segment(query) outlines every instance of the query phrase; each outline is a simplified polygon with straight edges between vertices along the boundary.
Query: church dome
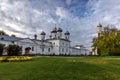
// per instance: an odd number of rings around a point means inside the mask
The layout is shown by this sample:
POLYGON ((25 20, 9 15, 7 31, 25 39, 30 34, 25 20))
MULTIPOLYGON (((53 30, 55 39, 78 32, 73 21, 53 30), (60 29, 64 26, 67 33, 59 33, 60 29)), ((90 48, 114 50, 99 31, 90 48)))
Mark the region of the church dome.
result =
POLYGON ((62 32, 62 29, 60 28, 59 27, 57 31, 59 32, 62 32))
POLYGON ((101 27, 103 26, 99 23, 97 27, 101 27))
POLYGON ((46 35, 46 34, 43 30, 40 35, 46 35))
POLYGON ((50 32, 55 33, 57 32, 57 28, 56 27, 50 32))
POLYGON ((67 31, 66 30, 65 35, 70 35, 69 31, 67 31))
POLYGON ((35 34, 34 37, 37 37, 37 34, 35 34))

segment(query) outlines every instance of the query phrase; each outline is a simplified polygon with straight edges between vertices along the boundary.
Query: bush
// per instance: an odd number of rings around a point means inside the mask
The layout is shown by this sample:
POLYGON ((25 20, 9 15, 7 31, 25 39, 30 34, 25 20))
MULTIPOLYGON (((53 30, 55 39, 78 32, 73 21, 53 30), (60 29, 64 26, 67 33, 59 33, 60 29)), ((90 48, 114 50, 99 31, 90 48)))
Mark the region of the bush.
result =
POLYGON ((32 59, 32 57, 28 56, 2 56, 1 58, 0 56, 0 61, 4 62, 8 62, 19 61, 27 61, 32 59))
POLYGON ((0 57, 3 53, 3 51, 4 45, 0 43, 0 57))
POLYGON ((20 47, 17 45, 9 45, 8 48, 8 55, 11 56, 17 56, 21 54, 21 47, 20 47))

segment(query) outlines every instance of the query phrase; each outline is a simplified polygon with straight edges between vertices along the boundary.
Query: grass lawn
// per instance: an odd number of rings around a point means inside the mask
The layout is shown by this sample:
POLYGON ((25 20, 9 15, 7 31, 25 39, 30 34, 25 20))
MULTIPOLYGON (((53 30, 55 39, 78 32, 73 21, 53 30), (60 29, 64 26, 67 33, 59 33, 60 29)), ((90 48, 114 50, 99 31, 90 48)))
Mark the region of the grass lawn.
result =
POLYGON ((31 61, 15 62, 0 62, 0 80, 120 80, 120 57, 60 57, 56 56, 58 57, 34 57, 31 61))

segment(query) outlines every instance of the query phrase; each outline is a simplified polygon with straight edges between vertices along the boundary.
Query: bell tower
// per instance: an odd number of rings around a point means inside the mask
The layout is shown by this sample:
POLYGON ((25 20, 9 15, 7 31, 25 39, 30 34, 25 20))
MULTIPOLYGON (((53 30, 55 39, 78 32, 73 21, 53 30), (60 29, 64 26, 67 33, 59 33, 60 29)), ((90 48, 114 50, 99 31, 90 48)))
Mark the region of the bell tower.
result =
POLYGON ((97 33, 97 37, 100 37, 102 32, 102 25, 99 23, 97 27, 98 29, 97 33))

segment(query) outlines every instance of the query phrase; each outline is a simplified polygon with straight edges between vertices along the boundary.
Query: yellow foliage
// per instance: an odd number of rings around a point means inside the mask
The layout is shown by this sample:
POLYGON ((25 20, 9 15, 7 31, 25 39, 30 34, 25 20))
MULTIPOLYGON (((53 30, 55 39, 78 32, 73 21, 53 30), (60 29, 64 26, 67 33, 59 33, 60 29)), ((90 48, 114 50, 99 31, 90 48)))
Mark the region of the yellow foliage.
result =
POLYGON ((28 56, 2 56, 4 57, 0 57, 0 61, 27 61, 32 59, 32 57, 28 56))

